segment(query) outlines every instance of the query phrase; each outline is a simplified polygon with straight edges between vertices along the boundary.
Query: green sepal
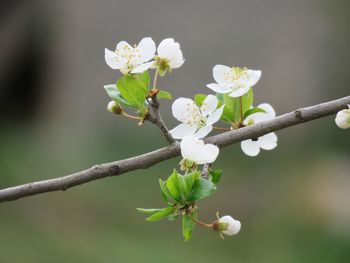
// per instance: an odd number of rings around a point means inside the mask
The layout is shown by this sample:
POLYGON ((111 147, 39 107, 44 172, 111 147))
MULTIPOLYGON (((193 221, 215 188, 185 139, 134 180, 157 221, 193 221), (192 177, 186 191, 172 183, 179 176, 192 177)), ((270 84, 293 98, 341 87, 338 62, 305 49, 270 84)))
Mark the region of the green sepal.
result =
POLYGON ((179 214, 177 213, 173 213, 171 214, 167 217, 169 221, 174 221, 178 218, 179 214))
POLYGON ((148 217, 147 219, 146 217, 146 221, 152 222, 160 220, 167 217, 175 211, 175 208, 173 206, 169 206, 165 208, 164 208, 148 217))
POLYGON ((215 185, 219 182, 222 175, 222 170, 220 169, 214 169, 216 170, 210 169, 209 172, 209 178, 211 179, 211 183, 212 181, 215 185))
MULTIPOLYGON (((196 224, 193 219, 191 219, 189 215, 185 214, 182 219, 183 234, 184 240, 185 241, 187 242, 191 237, 193 230, 196 225, 196 224)), ((193 211, 191 215, 194 219, 198 219, 197 211, 193 211)))
POLYGON ((197 200, 203 199, 211 195, 217 190, 216 185, 212 182, 206 179, 202 178, 201 178, 195 182, 192 188, 192 190, 188 198, 187 199, 188 202, 193 202, 197 200))
POLYGON ((252 108, 248 110, 244 113, 244 119, 245 119, 252 114, 262 112, 262 113, 266 113, 266 111, 260 108, 256 107, 255 107, 253 108, 252 108))
POLYGON ((164 90, 160 90, 157 95, 157 98, 160 99, 167 99, 171 100, 172 98, 172 97, 171 93, 168 92, 164 90))
POLYGON ((179 184, 178 175, 176 170, 174 169, 173 173, 169 176, 166 182, 166 186, 172 198, 178 202, 182 203, 182 193, 179 184))

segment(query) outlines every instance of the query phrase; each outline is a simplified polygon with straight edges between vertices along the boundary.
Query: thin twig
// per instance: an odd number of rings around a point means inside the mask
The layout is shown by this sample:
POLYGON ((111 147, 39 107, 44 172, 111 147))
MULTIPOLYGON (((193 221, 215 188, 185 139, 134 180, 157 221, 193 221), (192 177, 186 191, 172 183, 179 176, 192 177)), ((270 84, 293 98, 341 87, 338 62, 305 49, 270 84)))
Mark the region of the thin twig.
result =
POLYGON ((209 172, 210 164, 204 164, 202 168, 202 170, 201 177, 205 179, 209 179, 209 172))
MULTIPOLYGON (((16 186, 0 190, 0 202, 6 201, 10 201, 29 196, 47 192, 63 190, 95 180, 110 176, 115 176, 135 170, 148 168, 158 163, 180 155, 180 147, 178 143, 174 143, 173 145, 134 157, 109 163, 93 166, 92 168, 62 177, 41 181, 34 182, 16 186)), ((347 107, 350 102, 350 96, 339 99, 304 108, 298 109, 289 113, 279 116, 271 120, 263 122, 227 132, 207 138, 204 142, 216 144, 220 147, 224 147, 244 140, 261 136, 268 133, 305 122, 331 115, 347 107)))

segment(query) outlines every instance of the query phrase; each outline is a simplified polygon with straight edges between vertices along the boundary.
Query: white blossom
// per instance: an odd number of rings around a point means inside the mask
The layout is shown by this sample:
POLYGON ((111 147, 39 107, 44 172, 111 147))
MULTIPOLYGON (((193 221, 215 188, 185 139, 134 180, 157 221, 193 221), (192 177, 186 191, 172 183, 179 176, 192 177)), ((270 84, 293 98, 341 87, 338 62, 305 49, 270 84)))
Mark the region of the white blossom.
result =
POLYGON ((261 76, 262 72, 259 70, 252 70, 245 68, 234 67, 230 67, 222 65, 216 65, 213 69, 213 77, 217 83, 207 84, 207 87, 218 93, 229 93, 229 96, 234 97, 239 97, 243 95, 248 92, 250 88, 254 86, 259 80, 261 76))
POLYGON ((212 163, 215 161, 219 153, 219 148, 216 146, 212 144, 206 144, 202 141, 191 135, 184 137, 181 142, 180 145, 182 157, 186 160, 191 161, 199 165, 201 164, 212 163))
POLYGON ((221 116, 223 111, 224 105, 217 109, 218 103, 218 99, 212 95, 208 95, 199 108, 194 101, 188 98, 177 98, 172 105, 172 112, 174 117, 182 123, 170 131, 171 135, 176 139, 180 139, 187 135, 193 135, 198 138, 202 138, 209 134, 212 129, 212 125, 219 120, 221 116))
POLYGON ((175 69, 180 67, 183 65, 184 61, 183 55, 178 42, 175 42, 173 38, 168 38, 163 40, 162 40, 157 49, 157 56, 156 60, 158 65, 165 71, 170 68, 171 69, 175 69))
POLYGON ((222 233, 229 236, 235 235, 239 232, 241 228, 241 224, 240 221, 236 220, 230 216, 228 215, 221 217, 217 222, 218 226, 218 230, 222 233))
MULTIPOLYGON (((278 141, 277 135, 273 132, 267 134, 260 137, 246 140, 241 142, 241 148, 244 153, 249 156, 258 156, 260 149, 269 150, 274 149, 277 145, 277 139, 278 141)), ((276 114, 272 106, 266 103, 264 103, 257 106, 257 107, 262 109, 266 112, 260 112, 254 113, 248 116, 244 121, 244 125, 250 125, 275 118, 276 114)))
POLYGON ((348 109, 344 109, 338 112, 335 119, 335 122, 339 128, 344 129, 350 128, 350 105, 348 105, 348 109))
POLYGON ((108 65, 113 69, 119 69, 123 74, 134 73, 140 73, 145 71, 151 67, 154 63, 154 61, 148 62, 155 57, 156 46, 152 38, 148 37, 142 39, 138 44, 133 47, 126 42, 122 41, 118 43, 114 52, 106 48, 105 51, 105 60, 108 65))

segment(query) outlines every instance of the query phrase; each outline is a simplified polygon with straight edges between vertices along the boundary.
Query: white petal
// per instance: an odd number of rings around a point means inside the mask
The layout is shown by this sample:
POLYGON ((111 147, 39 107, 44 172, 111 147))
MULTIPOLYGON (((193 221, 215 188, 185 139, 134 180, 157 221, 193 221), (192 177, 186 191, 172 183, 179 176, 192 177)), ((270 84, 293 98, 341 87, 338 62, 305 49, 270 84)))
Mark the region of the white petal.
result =
POLYGON ((194 114, 200 114, 198 106, 196 105, 194 101, 188 98, 181 98, 183 97, 176 99, 172 105, 172 112, 174 117, 181 122, 185 122, 184 123, 193 121, 194 119, 194 114))
POLYGON ((122 41, 118 43, 116 47, 116 53, 117 53, 119 58, 124 60, 125 64, 127 61, 127 59, 125 57, 129 54, 134 50, 132 46, 130 45, 125 41, 122 41))
POLYGON ((259 80, 261 76, 262 72, 259 70, 247 70, 247 78, 248 78, 246 82, 246 85, 247 83, 248 87, 250 87, 254 86, 259 80))
POLYGON ((249 86, 240 86, 239 88, 233 91, 231 91, 233 92, 229 94, 229 96, 234 97, 234 98, 242 96, 248 92, 250 88, 249 86))
POLYGON ((350 111, 349 109, 345 109, 338 112, 335 119, 335 122, 339 128, 344 129, 350 128, 350 111))
POLYGON ((143 38, 140 42, 137 47, 139 49, 141 57, 140 60, 143 62, 149 61, 150 59, 154 58, 156 50, 156 46, 154 41, 149 37, 145 38, 143 38))
POLYGON ((226 235, 231 236, 236 234, 240 231, 241 227, 241 225, 240 221, 234 219, 230 216, 226 215, 227 216, 224 216, 219 219, 219 223, 226 223, 228 226, 229 227, 225 230, 221 232, 225 234, 226 235))
POLYGON ((137 66, 130 72, 133 73, 140 73, 145 71, 152 67, 152 66, 154 63, 154 61, 152 61, 150 62, 144 63, 137 66))
POLYGON ((160 58, 164 58, 168 60, 169 62, 170 67, 175 69, 176 68, 180 67, 184 62, 183 56, 180 47, 179 43, 175 42, 173 38, 169 38, 162 40, 158 47, 157 51, 160 58))
POLYGON ((252 141, 254 140, 250 139, 241 142, 241 148, 244 153, 249 156, 257 156, 259 154, 260 150, 259 146, 257 141, 252 141))
POLYGON ((184 124, 180 124, 173 129, 169 131, 172 136, 176 139, 181 139, 185 136, 189 135, 193 135, 196 131, 198 129, 194 126, 189 126, 184 124))
POLYGON ((181 152, 183 158, 186 159, 193 161, 196 161, 200 151, 202 150, 204 143, 193 136, 187 136, 183 137, 180 144, 181 152))
POLYGON ((232 68, 228 67, 229 66, 219 65, 215 65, 213 69, 213 76, 216 82, 220 84, 229 84, 233 81, 230 80, 225 78, 225 75, 232 75, 232 68))
POLYGON ((117 61, 117 57, 115 53, 115 52, 112 51, 105 48, 105 60, 108 66, 112 68, 113 69, 119 69, 123 66, 117 61))
POLYGON ((261 103, 263 104, 259 104, 257 107, 262 109, 265 110, 266 113, 272 118, 276 117, 276 115, 275 111, 271 105, 267 103, 261 103))
POLYGON ((212 144, 206 144, 201 152, 200 151, 199 159, 197 163, 200 164, 213 163, 217 159, 219 152, 219 148, 216 146, 212 144))
POLYGON ((195 137, 199 139, 203 138, 209 134, 212 130, 212 126, 210 125, 203 127, 198 130, 194 135, 195 137))
POLYGON ((232 91, 232 88, 224 84, 210 83, 212 84, 207 84, 207 87, 214 91, 218 93, 227 93, 232 91))
POLYGON ((278 139, 275 133, 274 132, 267 134, 260 137, 259 136, 258 143, 260 147, 261 148, 265 150, 270 150, 274 149, 277 145, 277 141, 278 139))
POLYGON ((218 103, 218 99, 213 95, 208 95, 204 101, 203 102, 201 108, 200 106, 200 110, 203 116, 206 116, 215 111, 217 107, 218 103))
POLYGON ((207 122, 207 125, 212 125, 218 121, 219 121, 220 118, 223 112, 224 108, 225 105, 223 105, 218 109, 214 111, 214 112, 209 115, 206 122, 207 122))

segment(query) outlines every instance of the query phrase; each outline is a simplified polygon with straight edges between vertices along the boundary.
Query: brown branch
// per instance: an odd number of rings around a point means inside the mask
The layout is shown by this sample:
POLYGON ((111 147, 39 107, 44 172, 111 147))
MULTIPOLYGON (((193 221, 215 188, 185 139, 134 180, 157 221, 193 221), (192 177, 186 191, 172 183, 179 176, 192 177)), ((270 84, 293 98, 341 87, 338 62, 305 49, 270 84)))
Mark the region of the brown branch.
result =
MULTIPOLYGON (((0 190, 0 202, 14 200, 28 196, 54 191, 63 190, 95 180, 110 176, 116 176, 131 171, 139 169, 145 169, 150 167, 155 164, 180 155, 180 148, 178 143, 174 143, 173 145, 151 152, 134 157, 114 162, 93 166, 92 168, 62 177, 41 181, 34 182, 16 186, 0 190)), ((340 110, 345 109, 350 102, 350 96, 343 98, 296 110, 292 112, 279 116, 272 120, 263 122, 224 133, 207 138, 205 141, 216 144, 220 147, 224 147, 237 142, 251 138, 255 138, 271 132, 275 131, 301 123, 324 117, 335 113, 340 110)))

